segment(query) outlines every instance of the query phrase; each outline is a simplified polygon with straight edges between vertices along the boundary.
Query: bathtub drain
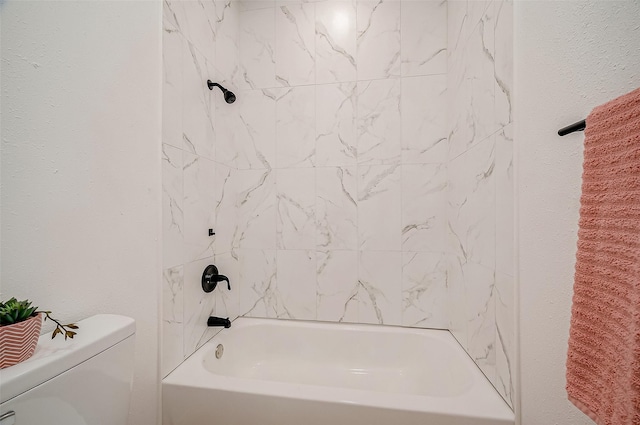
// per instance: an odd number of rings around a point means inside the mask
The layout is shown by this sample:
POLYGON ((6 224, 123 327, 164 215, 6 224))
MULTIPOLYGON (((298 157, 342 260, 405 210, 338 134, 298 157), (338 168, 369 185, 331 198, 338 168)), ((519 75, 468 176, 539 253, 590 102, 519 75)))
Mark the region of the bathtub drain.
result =
POLYGON ((224 348, 222 344, 218 344, 216 349, 215 354, 216 358, 219 359, 222 357, 224 350, 224 348))

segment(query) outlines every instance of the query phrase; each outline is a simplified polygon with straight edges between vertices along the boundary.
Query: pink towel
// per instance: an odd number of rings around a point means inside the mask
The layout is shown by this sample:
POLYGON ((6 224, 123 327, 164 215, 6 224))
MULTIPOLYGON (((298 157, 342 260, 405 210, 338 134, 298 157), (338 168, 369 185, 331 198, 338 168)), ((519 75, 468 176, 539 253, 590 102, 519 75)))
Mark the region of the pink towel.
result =
POLYGON ((567 367, 567 391, 570 400, 599 425, 640 425, 640 88, 594 109, 586 121, 583 177, 577 254, 567 367))

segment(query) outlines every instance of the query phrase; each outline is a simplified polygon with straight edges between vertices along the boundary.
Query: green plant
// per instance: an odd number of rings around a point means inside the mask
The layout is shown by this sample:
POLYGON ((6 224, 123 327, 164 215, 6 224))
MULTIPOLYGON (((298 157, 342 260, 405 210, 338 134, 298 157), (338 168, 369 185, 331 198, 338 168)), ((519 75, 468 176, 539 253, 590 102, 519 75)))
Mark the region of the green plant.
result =
POLYGON ((17 301, 16 298, 12 298, 4 303, 0 302, 0 326, 9 325, 21 322, 26 320, 35 314, 37 307, 31 307, 31 302, 27 300, 21 301, 17 301))
POLYGON ((29 300, 18 301, 16 298, 12 298, 5 302, 0 302, 0 326, 10 325, 24 321, 40 313, 45 314, 44 321, 48 319, 52 321, 56 324, 56 327, 52 334, 52 339, 56 337, 59 334, 64 334, 65 340, 69 338, 73 339, 76 334, 73 330, 79 329, 77 325, 72 323, 68 324, 62 324, 51 316, 51 311, 37 311, 38 307, 32 307, 29 300))

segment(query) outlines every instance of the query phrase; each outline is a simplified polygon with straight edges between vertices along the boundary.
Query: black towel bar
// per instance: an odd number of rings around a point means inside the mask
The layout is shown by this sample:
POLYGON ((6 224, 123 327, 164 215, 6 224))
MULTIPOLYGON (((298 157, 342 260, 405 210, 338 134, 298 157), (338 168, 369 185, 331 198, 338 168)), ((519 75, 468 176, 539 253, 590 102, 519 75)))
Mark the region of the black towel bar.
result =
POLYGON ((565 127, 558 130, 558 135, 560 136, 564 136, 571 133, 578 131, 582 131, 585 130, 586 126, 586 120, 582 120, 580 121, 565 127))

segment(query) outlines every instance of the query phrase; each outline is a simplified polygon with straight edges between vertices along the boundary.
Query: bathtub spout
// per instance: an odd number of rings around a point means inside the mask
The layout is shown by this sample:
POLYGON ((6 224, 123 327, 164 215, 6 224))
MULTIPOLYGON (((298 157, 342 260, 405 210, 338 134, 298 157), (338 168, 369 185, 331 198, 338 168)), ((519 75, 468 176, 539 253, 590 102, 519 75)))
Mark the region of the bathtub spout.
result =
POLYGON ((224 326, 226 328, 230 328, 231 324, 229 318, 222 318, 218 317, 210 316, 207 321, 207 326, 212 327, 220 326, 224 326))

